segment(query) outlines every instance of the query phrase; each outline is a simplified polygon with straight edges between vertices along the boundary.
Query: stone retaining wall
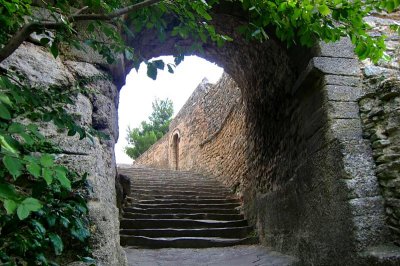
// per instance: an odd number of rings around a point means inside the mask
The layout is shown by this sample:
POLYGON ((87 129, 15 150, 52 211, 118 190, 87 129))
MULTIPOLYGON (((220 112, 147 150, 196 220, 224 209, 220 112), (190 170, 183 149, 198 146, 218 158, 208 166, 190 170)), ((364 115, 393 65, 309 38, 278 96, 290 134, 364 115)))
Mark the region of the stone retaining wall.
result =
POLYGON ((376 166, 376 172, 385 202, 386 220, 390 229, 392 240, 398 245, 400 245, 400 36, 395 32, 390 29, 390 25, 400 22, 400 12, 389 15, 377 14, 366 19, 373 28, 373 33, 377 35, 385 34, 387 38, 386 44, 388 48, 387 52, 391 59, 390 61, 381 61, 377 64, 373 64, 368 60, 363 61, 362 65, 366 95, 360 99, 359 104, 364 132, 363 136, 370 141, 376 166))

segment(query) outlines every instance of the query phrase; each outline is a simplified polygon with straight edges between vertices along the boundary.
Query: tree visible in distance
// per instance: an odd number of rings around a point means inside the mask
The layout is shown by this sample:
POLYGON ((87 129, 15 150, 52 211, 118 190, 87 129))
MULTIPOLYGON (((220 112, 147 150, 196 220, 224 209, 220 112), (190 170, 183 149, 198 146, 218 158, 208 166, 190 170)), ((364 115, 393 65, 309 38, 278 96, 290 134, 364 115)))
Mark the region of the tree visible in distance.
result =
POLYGON ((173 104, 171 100, 167 98, 168 99, 162 100, 156 99, 152 104, 153 111, 149 118, 150 122, 142 121, 140 127, 131 129, 129 126, 127 130, 128 134, 127 139, 129 146, 125 147, 125 151, 127 155, 133 159, 137 158, 142 154, 149 149, 150 146, 157 142, 164 134, 168 132, 170 122, 172 118, 173 112, 173 104))

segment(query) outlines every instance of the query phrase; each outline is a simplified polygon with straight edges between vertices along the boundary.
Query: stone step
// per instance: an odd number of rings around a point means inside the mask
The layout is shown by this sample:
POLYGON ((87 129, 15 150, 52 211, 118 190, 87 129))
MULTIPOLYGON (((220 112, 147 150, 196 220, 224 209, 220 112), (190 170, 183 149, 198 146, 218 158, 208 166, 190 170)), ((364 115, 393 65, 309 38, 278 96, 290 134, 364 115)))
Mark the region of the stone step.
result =
POLYGON ((250 226, 245 226, 241 227, 221 228, 214 228, 192 229, 161 229, 157 228, 147 229, 124 229, 120 230, 120 235, 141 236, 150 237, 154 238, 165 237, 209 237, 232 238, 244 238, 248 236, 254 229, 250 226))
POLYGON ((205 228, 240 227, 248 225, 246 220, 220 221, 222 220, 203 220, 181 219, 165 219, 161 220, 157 219, 129 219, 123 218, 120 222, 120 229, 135 229, 158 228, 193 228, 191 229, 205 228))
POLYGON ((232 192, 215 179, 205 177, 201 175, 188 172, 183 172, 141 169, 131 169, 131 171, 119 171, 131 177, 131 195, 125 201, 120 226, 121 244, 125 246, 135 246, 143 248, 193 248, 222 247, 243 244, 250 244, 257 243, 257 239, 247 236, 252 235, 253 229, 249 226, 240 211, 240 202, 232 192))
POLYGON ((138 190, 140 191, 144 190, 159 191, 175 191, 173 192, 180 191, 178 192, 187 191, 193 191, 210 192, 218 194, 221 193, 231 193, 229 189, 225 188, 211 187, 200 187, 189 185, 187 185, 184 189, 183 187, 167 186, 136 186, 132 185, 130 189, 134 191, 138 190))
POLYGON ((139 181, 156 180, 167 180, 165 181, 173 180, 171 181, 178 180, 185 180, 204 181, 202 180, 215 182, 218 181, 214 178, 210 178, 210 177, 182 174, 161 174, 151 173, 148 173, 139 175, 133 176, 130 177, 132 178, 139 181))
POLYGON ((131 190, 132 195, 133 194, 150 195, 155 195, 153 194, 160 195, 182 195, 203 196, 211 196, 215 195, 226 196, 232 195, 228 192, 221 192, 217 193, 216 191, 207 191, 201 190, 203 191, 191 190, 186 191, 172 190, 158 190, 138 189, 135 189, 131 190))
POLYGON ((235 239, 213 238, 212 237, 208 238, 185 237, 177 238, 153 238, 138 236, 133 236, 121 235, 120 241, 122 246, 139 246, 142 248, 199 248, 222 247, 238 245, 243 245, 254 244, 259 243, 257 239, 253 237, 235 239))
POLYGON ((238 200, 234 199, 195 199, 188 198, 184 199, 167 199, 147 200, 140 200, 134 201, 140 204, 227 204, 232 203, 239 204, 238 200))
POLYGON ((217 208, 224 209, 230 209, 230 208, 234 209, 240 206, 240 204, 238 203, 231 203, 211 204, 207 204, 185 203, 173 203, 153 204, 149 204, 135 203, 130 206, 135 208, 150 209, 170 208, 181 209, 211 209, 217 208))
POLYGON ((155 195, 141 194, 135 193, 135 195, 131 195, 130 197, 126 197, 128 201, 135 200, 159 200, 166 199, 183 200, 188 199, 186 200, 195 199, 217 199, 221 200, 228 199, 232 199, 237 200, 236 196, 232 195, 228 196, 214 195, 155 195))
POLYGON ((165 182, 172 181, 192 181, 199 182, 203 181, 218 182, 216 179, 212 178, 198 176, 184 175, 165 175, 149 174, 145 174, 147 175, 134 176, 130 176, 131 179, 139 181, 146 182, 150 180, 154 180, 167 181, 165 182))
MULTIPOLYGON (((154 209, 156 208, 149 209, 126 207, 125 209, 124 207, 124 212, 134 213, 151 214, 189 214, 198 213, 199 211, 198 209, 170 208, 162 208, 154 209)), ((201 212, 203 213, 224 214, 239 214, 239 210, 233 209, 213 209, 209 208, 211 209, 202 209, 201 212)))
POLYGON ((231 191, 225 187, 223 187, 219 185, 208 185, 202 184, 204 185, 186 184, 161 184, 163 183, 157 184, 152 183, 144 184, 139 184, 135 183, 131 185, 131 189, 158 189, 173 190, 177 190, 198 189, 208 189, 212 190, 231 191))
POLYGON ((159 220, 166 219, 194 219, 201 220, 199 219, 220 220, 239 220, 243 219, 243 215, 239 214, 222 214, 204 213, 182 214, 149 214, 127 213, 123 213, 123 217, 129 219, 161 219, 159 220))

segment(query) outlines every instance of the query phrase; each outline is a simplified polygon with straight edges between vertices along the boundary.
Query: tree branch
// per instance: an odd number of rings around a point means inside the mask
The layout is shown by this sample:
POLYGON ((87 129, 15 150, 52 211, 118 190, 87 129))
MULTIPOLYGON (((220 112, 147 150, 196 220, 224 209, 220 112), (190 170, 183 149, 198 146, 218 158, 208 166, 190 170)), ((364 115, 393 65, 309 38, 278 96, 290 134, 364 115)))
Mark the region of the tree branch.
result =
MULTIPOLYGON (((65 22, 51 21, 43 21, 39 22, 32 22, 25 25, 20 29, 0 51, 0 63, 7 58, 28 38, 30 34, 40 29, 57 29, 63 26, 65 22)), ((126 14, 134 12, 141 9, 163 1, 164 0, 145 0, 141 2, 124 8, 119 9, 108 14, 79 14, 88 8, 86 7, 79 10, 74 14, 68 17, 67 16, 67 21, 84 21, 97 20, 108 21, 126 14)))

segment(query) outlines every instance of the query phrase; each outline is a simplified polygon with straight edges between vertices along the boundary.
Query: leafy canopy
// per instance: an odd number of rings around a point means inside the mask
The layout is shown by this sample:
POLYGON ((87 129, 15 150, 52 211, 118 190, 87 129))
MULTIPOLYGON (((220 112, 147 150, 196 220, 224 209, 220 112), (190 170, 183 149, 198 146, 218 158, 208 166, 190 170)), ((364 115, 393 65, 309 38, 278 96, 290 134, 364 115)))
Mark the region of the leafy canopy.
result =
POLYGON ((128 127, 127 131, 128 135, 127 138, 129 146, 125 147, 125 153, 133 159, 137 158, 146 151, 147 151, 149 147, 159 140, 164 134, 168 132, 169 126, 173 113, 173 105, 172 101, 168 99, 162 100, 156 99, 152 104, 153 109, 152 113, 149 117, 150 122, 142 121, 141 126, 137 128, 132 129, 128 127))
MULTIPOLYGON (((221 46, 227 41, 232 41, 232 37, 216 32, 212 23, 213 7, 224 1, 214 0, 163 0, 86 0, 74 1, 60 0, 56 1, 8 0, 0 0, 0 62, 8 56, 33 32, 42 33, 41 44, 49 46, 52 53, 58 57, 59 44, 63 42, 82 49, 82 41, 105 57, 109 63, 113 62, 116 54, 122 54, 137 67, 143 59, 135 53, 134 47, 127 47, 122 36, 135 36, 144 29, 155 29, 161 41, 169 34, 196 40, 192 50, 201 49, 201 43, 214 42, 221 46), (51 16, 44 17, 41 12, 33 12, 35 4, 47 9, 51 16), (78 28, 82 33, 82 26, 77 26, 79 21, 88 21, 83 27, 85 34, 78 33, 78 28), (99 32, 105 35, 106 39, 99 38, 99 32), (171 25, 171 16, 175 22, 171 25)), ((269 38, 270 31, 289 46, 296 44, 310 46, 319 40, 333 42, 344 36, 350 37, 355 46, 355 50, 361 59, 370 58, 376 62, 384 56, 385 46, 384 42, 385 36, 372 36, 367 32, 371 27, 362 19, 373 12, 392 12, 400 6, 399 0, 251 0, 231 0, 242 7, 243 11, 248 17, 248 23, 239 29, 245 36, 263 41, 269 38)), ((157 71, 166 67, 172 73, 174 65, 166 65, 161 61, 147 61, 149 77, 156 78, 157 71)), ((182 60, 181 55, 176 55, 176 64, 182 60)), ((399 30, 399 25, 394 25, 394 29, 399 30)))

